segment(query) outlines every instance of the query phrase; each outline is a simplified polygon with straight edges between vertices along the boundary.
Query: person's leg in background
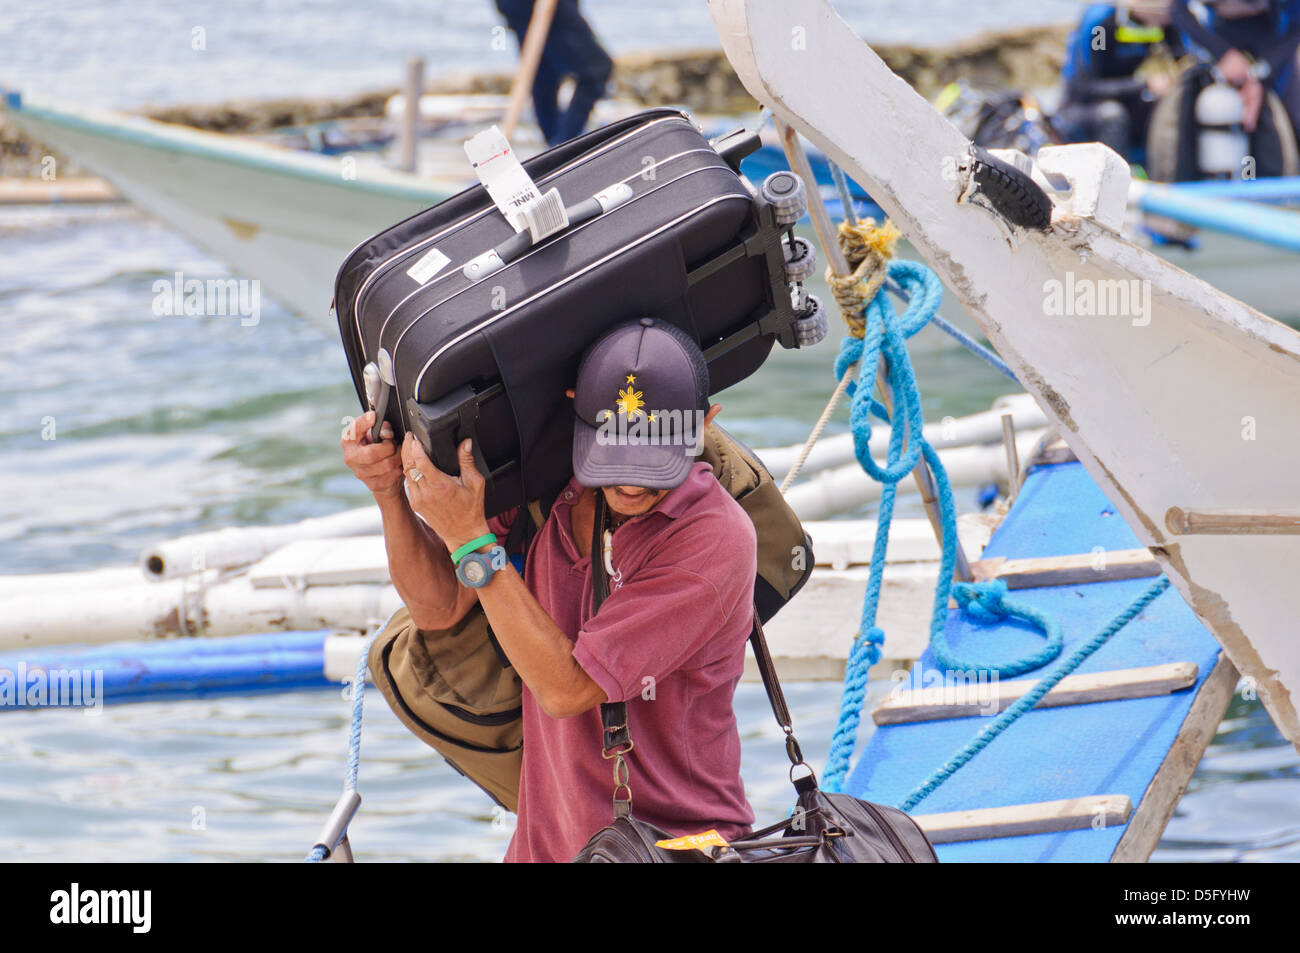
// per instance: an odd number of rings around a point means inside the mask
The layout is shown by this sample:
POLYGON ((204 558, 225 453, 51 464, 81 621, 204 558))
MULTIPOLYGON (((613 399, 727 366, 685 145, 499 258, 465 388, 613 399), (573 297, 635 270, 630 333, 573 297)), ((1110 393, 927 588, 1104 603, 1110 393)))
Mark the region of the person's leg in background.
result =
POLYGON ((1065 103, 1052 120, 1069 142, 1099 141, 1105 144, 1123 156, 1127 156, 1131 147, 1129 112, 1122 103, 1116 100, 1103 100, 1089 103, 1065 103))
POLYGON ((594 105, 605 93, 606 85, 613 70, 613 61, 600 45, 593 31, 579 10, 578 0, 559 0, 550 34, 543 55, 543 62, 552 65, 558 76, 571 75, 575 78, 575 87, 570 101, 559 117, 554 139, 547 133, 548 143, 553 145, 577 136, 583 131, 594 105))
MULTIPOLYGON (((559 135, 561 118, 558 105, 559 85, 563 75, 555 67, 553 59, 549 54, 556 29, 553 25, 538 66, 532 86, 531 93, 535 118, 549 145, 569 137, 559 135)), ((495 0, 497 9, 505 19, 509 28, 516 36, 521 50, 526 36, 534 5, 534 0, 495 0)))
POLYGON ((1298 147, 1300 144, 1300 51, 1296 57, 1289 63, 1278 80, 1275 88, 1291 122, 1293 134, 1296 138, 1298 147))

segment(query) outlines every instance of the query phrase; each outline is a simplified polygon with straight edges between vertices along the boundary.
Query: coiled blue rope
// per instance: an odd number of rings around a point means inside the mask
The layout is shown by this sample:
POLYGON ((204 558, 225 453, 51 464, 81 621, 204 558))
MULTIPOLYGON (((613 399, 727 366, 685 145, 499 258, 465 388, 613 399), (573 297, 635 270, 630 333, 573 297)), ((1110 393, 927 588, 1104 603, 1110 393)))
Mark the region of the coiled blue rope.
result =
POLYGON ((1013 677, 1041 667, 1059 656, 1062 649, 1062 637, 1058 626, 1048 615, 1023 604, 1006 601, 1007 586, 1003 580, 998 579, 983 583, 953 583, 951 594, 964 614, 976 621, 987 624, 995 624, 1009 617, 1016 617, 1038 628, 1047 638, 1041 649, 1015 660, 994 664, 968 662, 957 657, 947 643, 945 627, 940 627, 931 633, 930 647, 938 668, 948 671, 986 670, 1000 677, 1013 677))
MULTIPOLYGON (((866 694, 869 668, 878 662, 885 634, 876 624, 888 540, 898 483, 909 475, 923 457, 933 474, 943 533, 943 543, 930 627, 932 645, 951 670, 985 668, 957 659, 947 646, 944 631, 956 557, 956 517, 951 485, 939 456, 924 437, 921 397, 905 342, 932 319, 942 296, 942 286, 932 271, 916 262, 894 261, 888 265, 888 284, 899 288, 909 304, 901 317, 883 289, 864 307, 864 337, 845 337, 834 370, 838 381, 857 363, 858 379, 849 384, 850 422, 856 457, 865 471, 882 484, 876 534, 859 630, 847 662, 840 711, 822 781, 825 791, 840 792, 850 766, 866 694), (870 443, 873 416, 890 425, 890 439, 883 467, 871 456, 870 443), (888 383, 895 399, 892 414, 872 395, 881 354, 888 360, 888 383)), ((1004 584, 964 584, 961 597, 974 615, 988 618, 1014 615, 1042 629, 1047 638, 1044 648, 1035 654, 990 669, 1001 674, 1020 674, 1055 658, 1061 650, 1061 635, 1049 619, 1027 607, 1006 601, 1004 584)))
POLYGON ((1162 576, 1137 599, 1118 615, 1101 631, 1078 647, 1050 673, 1035 684, 1033 688, 1000 714, 997 719, 980 731, 973 739, 913 790, 899 806, 901 810, 910 811, 1019 718, 1032 708, 1058 683, 1133 619, 1169 586, 1169 578, 1162 576))
MULTIPOLYGON (((369 650, 374 640, 387 623, 365 640, 359 656, 353 680, 352 711, 344 791, 356 791, 358 781, 360 745, 369 650)), ((305 862, 310 863, 322 862, 327 856, 326 848, 316 845, 305 858, 305 862)))

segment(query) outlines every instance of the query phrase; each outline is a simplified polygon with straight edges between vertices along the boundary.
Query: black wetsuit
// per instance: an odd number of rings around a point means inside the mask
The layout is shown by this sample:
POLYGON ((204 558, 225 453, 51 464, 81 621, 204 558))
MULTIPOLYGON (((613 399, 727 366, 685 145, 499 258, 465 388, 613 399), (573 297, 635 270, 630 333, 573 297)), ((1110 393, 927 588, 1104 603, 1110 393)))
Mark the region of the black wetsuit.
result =
POLYGON ((1068 42, 1066 60, 1061 74, 1065 85, 1063 103, 1053 120, 1057 128, 1070 141, 1102 141, 1130 160, 1138 160, 1153 102, 1147 93, 1147 81, 1135 73, 1157 47, 1163 44, 1175 58, 1185 52, 1180 37, 1175 33, 1122 21, 1114 4, 1094 4, 1088 8, 1068 42), (1137 33, 1137 38, 1128 39, 1129 32, 1137 33))
POLYGON ((1174 23, 1190 43, 1204 49, 1216 62, 1234 48, 1248 55, 1256 62, 1267 62, 1269 75, 1261 82, 1279 96, 1291 121, 1294 133, 1300 138, 1300 72, 1296 63, 1297 49, 1300 45, 1300 0, 1258 0, 1249 4, 1234 0, 1239 9, 1257 8, 1260 12, 1228 19, 1219 12, 1229 9, 1214 0, 1202 0, 1215 13, 1210 23, 1204 25, 1188 8, 1188 0, 1173 0, 1170 13, 1174 23))

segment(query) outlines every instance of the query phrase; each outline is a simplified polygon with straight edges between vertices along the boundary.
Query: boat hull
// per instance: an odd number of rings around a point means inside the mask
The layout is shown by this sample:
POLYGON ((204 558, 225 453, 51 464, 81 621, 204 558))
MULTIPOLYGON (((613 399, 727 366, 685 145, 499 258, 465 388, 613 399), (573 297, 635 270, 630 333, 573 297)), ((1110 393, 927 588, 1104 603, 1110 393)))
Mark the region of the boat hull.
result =
MULTIPOLYGON (((440 201, 464 187, 464 179, 426 179, 366 166, 349 157, 337 158, 297 152, 226 136, 114 113, 82 113, 39 102, 24 102, 4 114, 30 137, 71 156, 107 180, 127 199, 178 231, 228 266, 231 277, 259 281, 263 292, 324 328, 334 326, 329 314, 334 276, 341 261, 353 247, 380 229, 440 201)), ((186 275, 200 280, 216 276, 186 275)))
MULTIPOLYGON (((1134 531, 1259 694, 1282 734, 1300 749, 1300 720, 1291 691, 1300 687, 1300 640, 1294 638, 1293 575, 1300 562, 1300 535, 1172 536, 1165 521, 1172 508, 1236 509, 1267 513, 1295 508, 1295 471, 1300 455, 1300 334, 1135 245, 1085 213, 1057 209, 1051 227, 1042 233, 1013 226, 991 206, 970 201, 969 141, 885 65, 823 0, 792 7, 781 0, 709 0, 725 51, 749 92, 814 143, 870 192, 964 305, 1134 531), (1139 298, 1126 309, 1099 309, 1095 293, 1123 284, 1139 298), (1091 287, 1094 303, 1085 309, 1062 301, 1066 287, 1091 287), (798 30, 815 56, 790 56, 790 31, 798 30)), ((1072 182, 1075 201, 1089 193, 1107 221, 1124 208, 1127 181, 1107 180, 1094 147, 1059 147, 1089 151, 1072 182)))

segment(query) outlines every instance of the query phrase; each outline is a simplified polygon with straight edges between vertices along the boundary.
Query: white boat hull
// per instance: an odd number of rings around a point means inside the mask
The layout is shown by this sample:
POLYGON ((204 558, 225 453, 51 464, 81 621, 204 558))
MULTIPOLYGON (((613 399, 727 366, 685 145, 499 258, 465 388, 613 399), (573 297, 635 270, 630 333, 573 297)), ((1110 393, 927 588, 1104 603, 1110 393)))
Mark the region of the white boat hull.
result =
POLYGON ((377 231, 443 199, 466 186, 465 178, 421 178, 339 158, 296 152, 241 139, 114 113, 84 113, 38 102, 26 102, 4 114, 32 138, 73 156, 109 181, 127 199, 169 225, 229 266, 232 277, 260 281, 263 291, 293 311, 321 325, 332 325, 329 310, 336 270, 351 249, 377 231))

